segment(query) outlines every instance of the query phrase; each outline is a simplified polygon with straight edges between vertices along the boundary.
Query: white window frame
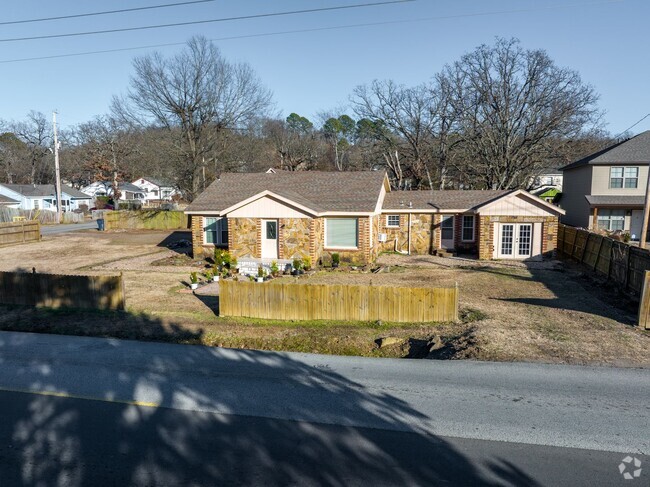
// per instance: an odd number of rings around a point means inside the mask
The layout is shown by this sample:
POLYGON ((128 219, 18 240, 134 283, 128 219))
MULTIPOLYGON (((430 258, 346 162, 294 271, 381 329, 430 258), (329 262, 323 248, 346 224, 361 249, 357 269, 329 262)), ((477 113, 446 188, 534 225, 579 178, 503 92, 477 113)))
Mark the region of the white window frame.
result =
POLYGON ((228 246, 228 233, 229 231, 227 223, 227 217, 202 217, 203 241, 204 245, 213 245, 218 247, 223 246, 228 246), (217 222, 216 239, 217 241, 211 243, 207 241, 207 236, 209 232, 206 229, 208 225, 207 220, 209 219, 213 219, 217 222), (221 221, 226 221, 226 229, 224 230, 219 223, 221 221), (224 242, 223 236, 224 232, 226 233, 226 238, 224 242))
POLYGON ((386 216, 386 228, 399 228, 400 226, 400 215, 396 215, 390 214, 386 216), (391 217, 393 218, 397 217, 397 224, 391 224, 390 221, 391 217))
POLYGON ((639 177, 640 171, 638 166, 610 166, 609 183, 609 189, 637 189, 638 187, 639 177), (632 169, 636 169, 636 177, 626 177, 626 171, 632 169), (621 177, 612 177, 612 171, 616 169, 621 169, 621 177), (617 187, 612 185, 612 180, 614 179, 621 180, 621 186, 617 187), (634 181, 636 185, 632 186, 626 186, 627 181, 634 181))
POLYGON ((476 219, 475 215, 462 215, 461 226, 461 242, 475 242, 476 219), (465 226, 465 218, 472 218, 472 223, 471 227, 472 231, 472 239, 465 239, 465 232, 466 228, 470 228, 465 226))
POLYGON ((607 226, 604 229, 608 231, 614 231, 618 230, 625 231, 625 221, 626 213, 624 209, 616 208, 606 208, 598 210, 595 227, 600 230, 601 228, 600 222, 607 222, 607 226), (623 222, 623 227, 619 229, 612 230, 612 222, 623 222), (613 210, 623 215, 612 215, 613 210))
POLYGON ((342 219, 351 219, 356 220, 356 246, 332 246, 328 245, 327 237, 328 235, 327 228, 328 220, 333 219, 341 219, 335 217, 331 218, 326 217, 324 220, 324 236, 323 234, 324 242, 324 250, 359 250, 359 217, 343 217, 342 219))

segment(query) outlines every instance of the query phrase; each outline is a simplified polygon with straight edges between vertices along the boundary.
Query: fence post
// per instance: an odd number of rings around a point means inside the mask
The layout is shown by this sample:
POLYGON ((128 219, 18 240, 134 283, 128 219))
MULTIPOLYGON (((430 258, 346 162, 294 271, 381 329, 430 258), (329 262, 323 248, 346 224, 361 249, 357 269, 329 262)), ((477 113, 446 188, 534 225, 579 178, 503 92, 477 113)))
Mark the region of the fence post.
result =
POLYGON ((600 260, 600 255, 601 253, 604 240, 604 236, 599 236, 600 239, 594 265, 593 267, 594 271, 597 269, 598 264, 600 260))
POLYGON ((650 329, 650 271, 645 271, 644 275, 642 293, 640 302, 639 306, 638 321, 638 326, 642 329, 650 329))
POLYGON ((591 232, 587 232, 587 234, 582 251, 580 259, 580 263, 584 263, 584 257, 586 253, 586 252, 590 237, 591 237, 591 232))

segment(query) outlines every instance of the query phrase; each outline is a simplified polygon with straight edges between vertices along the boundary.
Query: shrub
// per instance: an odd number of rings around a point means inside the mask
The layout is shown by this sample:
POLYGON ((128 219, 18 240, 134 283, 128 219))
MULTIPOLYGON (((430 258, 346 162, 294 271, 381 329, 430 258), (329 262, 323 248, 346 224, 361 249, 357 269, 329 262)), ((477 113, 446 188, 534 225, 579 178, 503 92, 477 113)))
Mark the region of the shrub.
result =
POLYGON ((333 253, 331 256, 333 265, 339 265, 340 263, 340 254, 336 253, 333 253))
POLYGON ((207 269, 204 274, 205 278, 209 281, 212 280, 214 275, 212 270, 211 269, 207 269))
POLYGON ((296 270, 301 270, 303 266, 303 260, 299 258, 297 258, 293 260, 293 268, 296 270))
POLYGON ((258 277, 265 277, 266 272, 263 266, 259 264, 257 272, 258 277))
POLYGON ((230 253, 226 250, 221 248, 214 248, 214 254, 213 258, 214 262, 219 268, 226 267, 230 268, 232 264, 232 257, 230 253))
POLYGON ((271 274, 275 276, 278 274, 279 274, 279 267, 277 261, 272 261, 272 262, 270 266, 271 274))
POLYGON ((309 256, 305 256, 302 260, 302 264, 304 269, 307 270, 311 269, 311 259, 309 256))
POLYGON ((198 276, 197 272, 191 272, 190 275, 190 282, 193 284, 198 283, 198 276))

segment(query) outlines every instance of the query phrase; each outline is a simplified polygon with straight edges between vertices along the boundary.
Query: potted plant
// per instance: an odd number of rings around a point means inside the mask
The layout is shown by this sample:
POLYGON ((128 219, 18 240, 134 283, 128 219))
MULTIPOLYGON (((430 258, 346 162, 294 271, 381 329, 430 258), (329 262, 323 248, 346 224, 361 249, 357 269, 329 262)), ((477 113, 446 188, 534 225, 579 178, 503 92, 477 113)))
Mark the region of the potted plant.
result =
POLYGON ((302 266, 305 271, 307 271, 311 269, 311 259, 309 256, 305 256, 302 260, 302 266))
POLYGON ((233 273, 238 273, 237 265, 238 263, 237 259, 234 257, 229 257, 229 262, 227 265, 228 269, 233 273))
POLYGON ((271 274, 273 277, 277 277, 279 274, 279 267, 277 261, 272 261, 270 266, 271 274))
POLYGON ((217 268, 216 264, 212 272, 212 278, 213 282, 215 282, 219 281, 220 275, 221 273, 218 267, 217 268))
POLYGON ((298 258, 297 258, 293 260, 292 268, 293 266, 292 275, 297 275, 301 274, 303 263, 302 259, 298 258))
POLYGON ((209 269, 204 272, 204 276, 206 280, 208 282, 213 280, 213 277, 214 275, 211 269, 209 269))
POLYGON ((264 268, 261 264, 258 266, 257 277, 257 282, 261 282, 260 283, 264 281, 265 273, 266 273, 264 268))
POLYGON ((338 268, 340 263, 340 256, 338 253, 334 253, 331 255, 332 259, 332 267, 334 268, 338 268))
POLYGON ((192 290, 196 290, 198 287, 198 277, 197 272, 191 272, 190 277, 190 286, 192 290))
POLYGON ((229 273, 227 269, 223 269, 221 272, 221 276, 224 280, 225 279, 229 277, 229 273))

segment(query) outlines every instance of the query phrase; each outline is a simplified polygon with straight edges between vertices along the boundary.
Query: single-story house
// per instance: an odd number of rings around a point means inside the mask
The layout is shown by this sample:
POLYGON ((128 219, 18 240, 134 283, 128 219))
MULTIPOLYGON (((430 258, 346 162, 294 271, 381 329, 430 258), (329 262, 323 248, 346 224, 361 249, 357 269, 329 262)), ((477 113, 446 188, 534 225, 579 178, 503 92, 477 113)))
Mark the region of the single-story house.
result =
MULTIPOLYGON (((0 195, 10 198, 19 202, 18 206, 14 207, 25 210, 41 210, 56 211, 57 199, 55 185, 49 184, 6 184, 2 183, 0 186, 0 195)), ((62 211, 73 211, 79 209, 83 205, 90 207, 92 203, 92 198, 88 195, 67 185, 62 185, 61 190, 62 211)))
POLYGON ((8 197, 4 195, 0 194, 0 207, 11 208, 19 209, 20 207, 20 201, 8 197))
POLYGON ((144 194, 144 202, 157 201, 171 201, 173 197, 181 193, 173 183, 156 178, 147 177, 143 177, 132 182, 132 184, 140 188, 144 194))
MULTIPOLYGON (((133 200, 144 201, 145 197, 145 192, 140 188, 131 183, 125 182, 119 182, 118 187, 120 194, 119 201, 133 200)), ((104 181, 97 181, 83 188, 82 187, 82 192, 95 198, 99 196, 105 196, 112 197, 113 193, 113 187, 112 182, 104 181)))
POLYGON ((563 210, 522 190, 510 191, 391 191, 386 173, 380 171, 354 172, 281 171, 276 173, 224 173, 187 207, 186 214, 191 216, 193 249, 195 257, 212 254, 215 247, 227 248, 241 263, 270 262, 288 263, 295 258, 309 257, 313 263, 330 260, 333 253, 338 253, 342 261, 364 264, 374 261, 381 251, 394 251, 405 254, 428 254, 440 252, 472 252, 482 259, 530 259, 553 253, 557 239, 558 219, 563 210))

